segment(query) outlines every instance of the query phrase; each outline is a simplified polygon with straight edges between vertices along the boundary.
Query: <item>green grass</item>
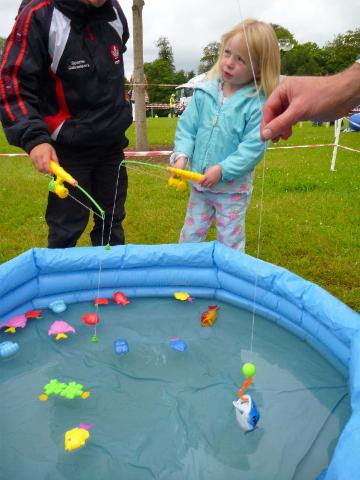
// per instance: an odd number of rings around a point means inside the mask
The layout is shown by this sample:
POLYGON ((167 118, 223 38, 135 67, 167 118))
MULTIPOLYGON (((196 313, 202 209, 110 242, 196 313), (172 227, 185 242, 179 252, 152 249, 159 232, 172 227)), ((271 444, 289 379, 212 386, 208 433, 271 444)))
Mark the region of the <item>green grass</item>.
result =
MULTIPOLYGON (((356 310, 360 311, 359 222, 360 188, 359 184, 360 154, 339 149, 336 172, 330 172, 332 148, 267 151, 266 162, 263 217, 261 228, 260 258, 284 267, 321 286, 356 310)), ((27 158, 0 158, 0 203, 1 207, 0 262, 4 262, 30 248, 46 246, 47 232, 44 216, 47 194, 47 179, 36 172, 27 158)), ((127 217, 124 223, 128 243, 158 244, 163 243, 176 243, 186 210, 187 195, 168 188, 166 184, 166 174, 155 169, 134 167, 129 165, 129 189, 127 205, 127 217)), ((148 120, 148 139, 153 148, 171 149, 177 119, 155 118, 148 120)), ((256 255, 262 168, 261 163, 256 172, 254 194, 247 218, 247 254, 256 255)), ((286 144, 333 143, 333 128, 313 127, 307 122, 302 127, 296 126, 293 136, 286 144)), ((360 149, 360 133, 349 133, 341 135, 341 144, 360 149)), ((9 146, 0 131, 0 153, 19 151, 9 146)), ((80 245, 88 245, 89 227, 80 240, 80 245)), ((129 131, 130 149, 134 149, 134 132, 132 126, 129 131)), ((165 164, 165 159, 147 158, 142 160, 165 164)), ((208 239, 216 237, 213 228, 208 239)))

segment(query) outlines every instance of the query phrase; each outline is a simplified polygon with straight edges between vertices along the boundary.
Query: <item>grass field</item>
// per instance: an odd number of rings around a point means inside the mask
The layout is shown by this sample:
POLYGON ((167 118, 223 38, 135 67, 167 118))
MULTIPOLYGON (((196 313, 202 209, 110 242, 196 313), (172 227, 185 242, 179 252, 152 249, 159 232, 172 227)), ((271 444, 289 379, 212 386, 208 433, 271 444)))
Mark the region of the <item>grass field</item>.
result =
MULTIPOLYGON (((360 230, 359 226, 360 200, 360 154, 339 149, 336 172, 330 172, 332 148, 320 148, 268 151, 266 155, 266 163, 263 218, 261 228, 260 258, 284 267, 321 286, 353 308, 360 311, 360 230)), ((44 219, 48 179, 36 172, 27 158, 0 158, 0 203, 1 207, 0 240, 0 262, 6 261, 31 247, 46 247, 47 228, 44 219)), ((166 187, 166 174, 150 168, 134 168, 129 165, 129 189, 127 205, 127 217, 124 223, 127 243, 157 244, 162 243, 176 243, 186 209, 187 196, 166 187)), ((148 120, 148 139, 153 148, 171 149, 177 119, 155 118, 148 120)), ((247 254, 256 255, 262 168, 261 163, 256 172, 254 195, 247 217, 247 254)), ((298 126, 294 129, 294 134, 286 145, 333 143, 333 128, 313 127, 306 122, 302 127, 298 126)), ((341 144, 360 149, 360 133, 349 133, 341 135, 341 144)), ((9 146, 0 130, 0 154, 19 151, 9 146)), ((132 126, 129 131, 130 149, 134 149, 134 132, 132 126)), ((89 245, 88 229, 81 239, 80 245, 89 245)), ((148 158, 143 160, 164 163, 166 159, 148 158)), ((212 230, 208 239, 213 239, 216 232, 212 230)))

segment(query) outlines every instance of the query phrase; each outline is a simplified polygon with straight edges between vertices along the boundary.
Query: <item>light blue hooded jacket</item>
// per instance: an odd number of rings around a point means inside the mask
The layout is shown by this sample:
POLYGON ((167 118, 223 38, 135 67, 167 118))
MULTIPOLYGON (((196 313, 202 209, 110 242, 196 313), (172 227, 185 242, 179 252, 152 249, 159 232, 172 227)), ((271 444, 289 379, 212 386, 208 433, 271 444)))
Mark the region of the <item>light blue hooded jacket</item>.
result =
POLYGON ((184 153, 189 159, 192 171, 203 173, 210 167, 219 164, 222 169, 222 180, 209 190, 216 192, 235 192, 252 190, 252 184, 253 170, 265 153, 266 145, 260 138, 260 128, 262 109, 265 99, 264 95, 260 93, 260 101, 253 84, 246 85, 237 91, 222 104, 219 97, 219 78, 213 80, 197 86, 191 100, 179 120, 175 135, 174 152, 184 153))

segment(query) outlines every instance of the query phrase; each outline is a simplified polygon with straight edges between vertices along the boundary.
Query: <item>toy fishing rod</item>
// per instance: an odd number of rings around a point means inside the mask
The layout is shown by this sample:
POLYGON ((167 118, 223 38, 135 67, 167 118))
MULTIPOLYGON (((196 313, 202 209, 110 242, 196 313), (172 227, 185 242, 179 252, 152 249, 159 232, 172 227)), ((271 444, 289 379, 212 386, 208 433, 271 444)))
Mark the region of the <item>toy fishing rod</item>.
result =
POLYGON ((202 180, 203 176, 202 174, 188 170, 179 169, 174 167, 165 167, 146 162, 142 162, 131 160, 123 160, 120 165, 131 164, 142 166, 146 166, 156 168, 164 171, 164 170, 171 174, 168 180, 168 186, 175 188, 181 192, 185 191, 187 187, 185 182, 193 182, 198 183, 202 180))
POLYGON ((52 192, 62 199, 66 198, 69 194, 69 191, 64 184, 65 182, 79 189, 91 202, 95 206, 99 212, 102 219, 104 220, 105 216, 105 212, 86 190, 79 185, 77 180, 75 179, 58 164, 53 161, 50 161, 50 168, 55 178, 51 176, 51 180, 48 187, 49 191, 52 192))

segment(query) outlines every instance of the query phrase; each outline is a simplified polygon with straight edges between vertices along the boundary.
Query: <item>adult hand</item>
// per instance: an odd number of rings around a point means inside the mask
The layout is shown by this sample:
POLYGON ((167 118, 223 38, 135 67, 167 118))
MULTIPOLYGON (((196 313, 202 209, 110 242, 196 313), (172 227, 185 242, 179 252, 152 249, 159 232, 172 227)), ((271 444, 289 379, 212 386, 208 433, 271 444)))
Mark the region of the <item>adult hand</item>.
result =
POLYGON ((261 139, 266 140, 272 139, 275 143, 279 138, 287 139, 292 133, 291 127, 297 122, 309 120, 318 121, 330 121, 347 115, 351 109, 360 102, 360 63, 356 63, 343 72, 332 76, 316 77, 286 77, 272 93, 266 103, 263 112, 261 127, 261 139))
POLYGON ((50 163, 52 159, 55 163, 59 163, 58 160, 55 149, 53 148, 51 144, 46 143, 42 143, 33 148, 30 152, 30 157, 34 166, 39 172, 44 173, 51 174, 50 163))
POLYGON ((209 188, 210 188, 215 185, 219 182, 222 176, 222 170, 220 165, 216 165, 206 170, 202 179, 199 183, 202 187, 209 188))

